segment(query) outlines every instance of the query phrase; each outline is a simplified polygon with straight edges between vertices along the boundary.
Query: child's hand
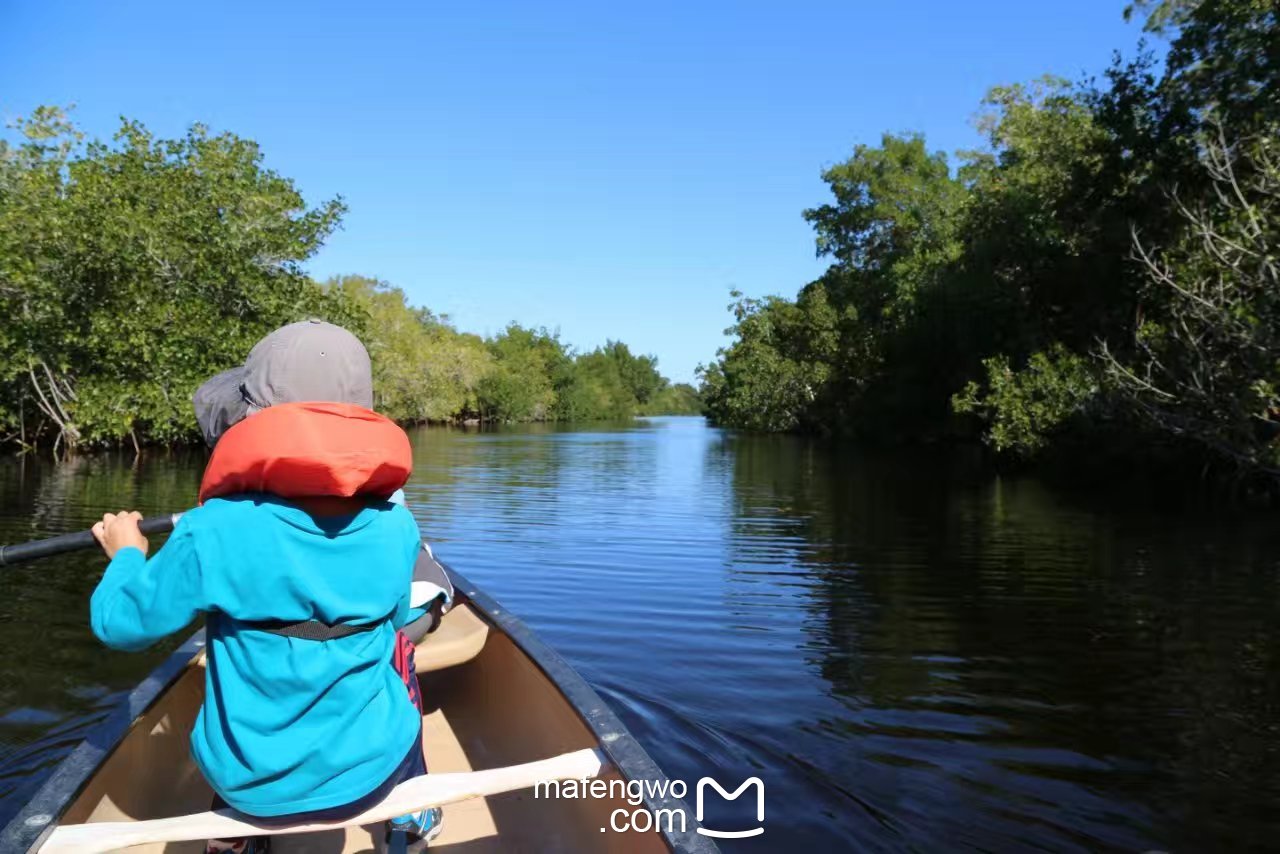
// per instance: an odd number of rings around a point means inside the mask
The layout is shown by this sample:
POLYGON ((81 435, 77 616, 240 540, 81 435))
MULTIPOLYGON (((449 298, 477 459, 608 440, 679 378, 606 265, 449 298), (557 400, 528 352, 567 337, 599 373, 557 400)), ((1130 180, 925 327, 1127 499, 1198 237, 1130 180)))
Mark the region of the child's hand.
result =
POLYGON ((149 549, 149 542, 139 529, 138 524, 143 517, 138 511, 122 511, 118 514, 107 513, 100 522, 95 523, 92 528, 92 533, 104 550, 109 559, 113 559, 120 549, 128 547, 138 548, 145 556, 149 549))

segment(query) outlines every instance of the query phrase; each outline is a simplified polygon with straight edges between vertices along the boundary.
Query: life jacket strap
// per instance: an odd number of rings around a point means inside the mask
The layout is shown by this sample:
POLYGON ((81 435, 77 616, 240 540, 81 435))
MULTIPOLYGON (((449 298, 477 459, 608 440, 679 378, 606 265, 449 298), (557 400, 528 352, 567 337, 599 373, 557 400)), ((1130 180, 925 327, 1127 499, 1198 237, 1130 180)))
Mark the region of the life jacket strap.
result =
POLYGON ((313 641, 324 641, 333 640, 371 631, 382 625, 382 621, 369 624, 337 624, 331 625, 318 620, 292 621, 257 621, 243 623, 249 628, 273 634, 297 639, 313 641))

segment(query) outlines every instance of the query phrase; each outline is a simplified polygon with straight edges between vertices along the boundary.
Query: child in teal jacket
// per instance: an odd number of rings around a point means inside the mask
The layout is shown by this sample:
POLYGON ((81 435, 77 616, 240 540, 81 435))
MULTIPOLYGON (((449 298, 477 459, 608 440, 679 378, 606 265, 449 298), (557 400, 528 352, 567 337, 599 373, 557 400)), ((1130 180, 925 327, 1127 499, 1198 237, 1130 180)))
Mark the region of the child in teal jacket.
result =
MULTIPOLYGON (((391 665, 397 630, 422 612, 409 606, 410 580, 422 544, 416 521, 404 506, 380 499, 282 498, 274 487, 213 497, 182 516, 165 546, 148 560, 148 541, 137 529, 137 513, 108 514, 93 528, 111 561, 90 603, 94 634, 114 649, 139 650, 206 615, 208 646, 206 698, 191 735, 192 755, 222 803, 262 820, 294 823, 352 817, 379 802, 396 784, 424 772, 420 712, 408 696, 404 679, 391 665)), ((349 475, 354 451, 379 473, 395 467, 370 450, 367 436, 396 428, 370 411, 290 404, 284 394, 319 395, 307 387, 306 379, 363 403, 359 389, 368 387, 368 356, 351 334, 326 324, 294 324, 256 346, 259 406, 251 404, 243 430, 258 429, 257 438, 239 447, 265 445, 267 484, 287 468, 269 454, 299 455, 297 444, 316 440, 326 453, 350 440, 359 446, 305 462, 305 480, 328 464, 337 480, 349 475), (252 414, 270 406, 270 416, 252 414)), ((439 830, 439 810, 397 820, 396 826, 424 836, 439 830)), ((262 840, 211 841, 209 850, 265 851, 262 840)), ((238 391, 249 398, 248 382, 238 391)))
POLYGON ((237 810, 260 818, 335 808, 361 799, 391 776, 410 750, 418 750, 420 718, 390 662, 397 630, 408 620, 410 575, 420 544, 416 523, 406 508, 389 504, 368 506, 349 518, 318 521, 302 509, 266 495, 214 499, 183 515, 165 546, 146 561, 147 543, 129 513, 105 520, 104 544, 112 560, 90 603, 93 632, 110 647, 138 651, 188 625, 201 613, 208 615, 208 693, 191 736, 192 755, 216 793, 237 810), (315 620, 377 627, 325 641, 299 639, 262 630, 263 623, 315 620))

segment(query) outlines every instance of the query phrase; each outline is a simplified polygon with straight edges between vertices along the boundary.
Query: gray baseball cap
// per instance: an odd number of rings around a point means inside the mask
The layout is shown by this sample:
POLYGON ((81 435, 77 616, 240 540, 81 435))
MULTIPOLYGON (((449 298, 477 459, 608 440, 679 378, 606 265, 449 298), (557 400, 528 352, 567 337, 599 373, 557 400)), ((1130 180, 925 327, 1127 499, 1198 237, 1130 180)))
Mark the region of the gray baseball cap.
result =
POLYGON ((281 403, 312 401, 347 403, 369 408, 373 405, 371 362, 366 348, 352 333, 336 325, 313 319, 284 326, 267 335, 252 348, 244 365, 218 374, 198 388, 193 398, 197 420, 206 441, 212 446, 227 429, 254 411, 281 403))

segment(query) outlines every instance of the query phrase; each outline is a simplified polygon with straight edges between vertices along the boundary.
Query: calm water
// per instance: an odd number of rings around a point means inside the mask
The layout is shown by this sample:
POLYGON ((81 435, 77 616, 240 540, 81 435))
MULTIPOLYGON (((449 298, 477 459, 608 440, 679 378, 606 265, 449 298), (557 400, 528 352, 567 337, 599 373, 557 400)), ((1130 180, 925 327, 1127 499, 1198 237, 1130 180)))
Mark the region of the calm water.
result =
MULTIPOLYGON (((410 504, 439 553, 496 595, 579 668, 672 776, 691 781, 712 773, 725 782, 757 774, 767 783, 766 834, 747 849, 1222 850, 1274 845, 1280 834, 1280 542, 1273 516, 1179 508, 1162 495, 1065 496, 1029 478, 996 477, 956 460, 889 457, 785 437, 744 437, 709 429, 698 419, 658 419, 615 428, 497 432, 418 431, 410 504)), ((87 631, 87 599, 105 561, 83 556, 0 570, 0 818, 5 818, 92 723, 164 655, 106 652, 87 631)), ((198 483, 201 456, 153 454, 133 466, 127 457, 96 458, 61 467, 29 460, 0 462, 0 541, 18 541, 84 527, 103 509, 125 505, 157 513, 189 505, 198 483)))

